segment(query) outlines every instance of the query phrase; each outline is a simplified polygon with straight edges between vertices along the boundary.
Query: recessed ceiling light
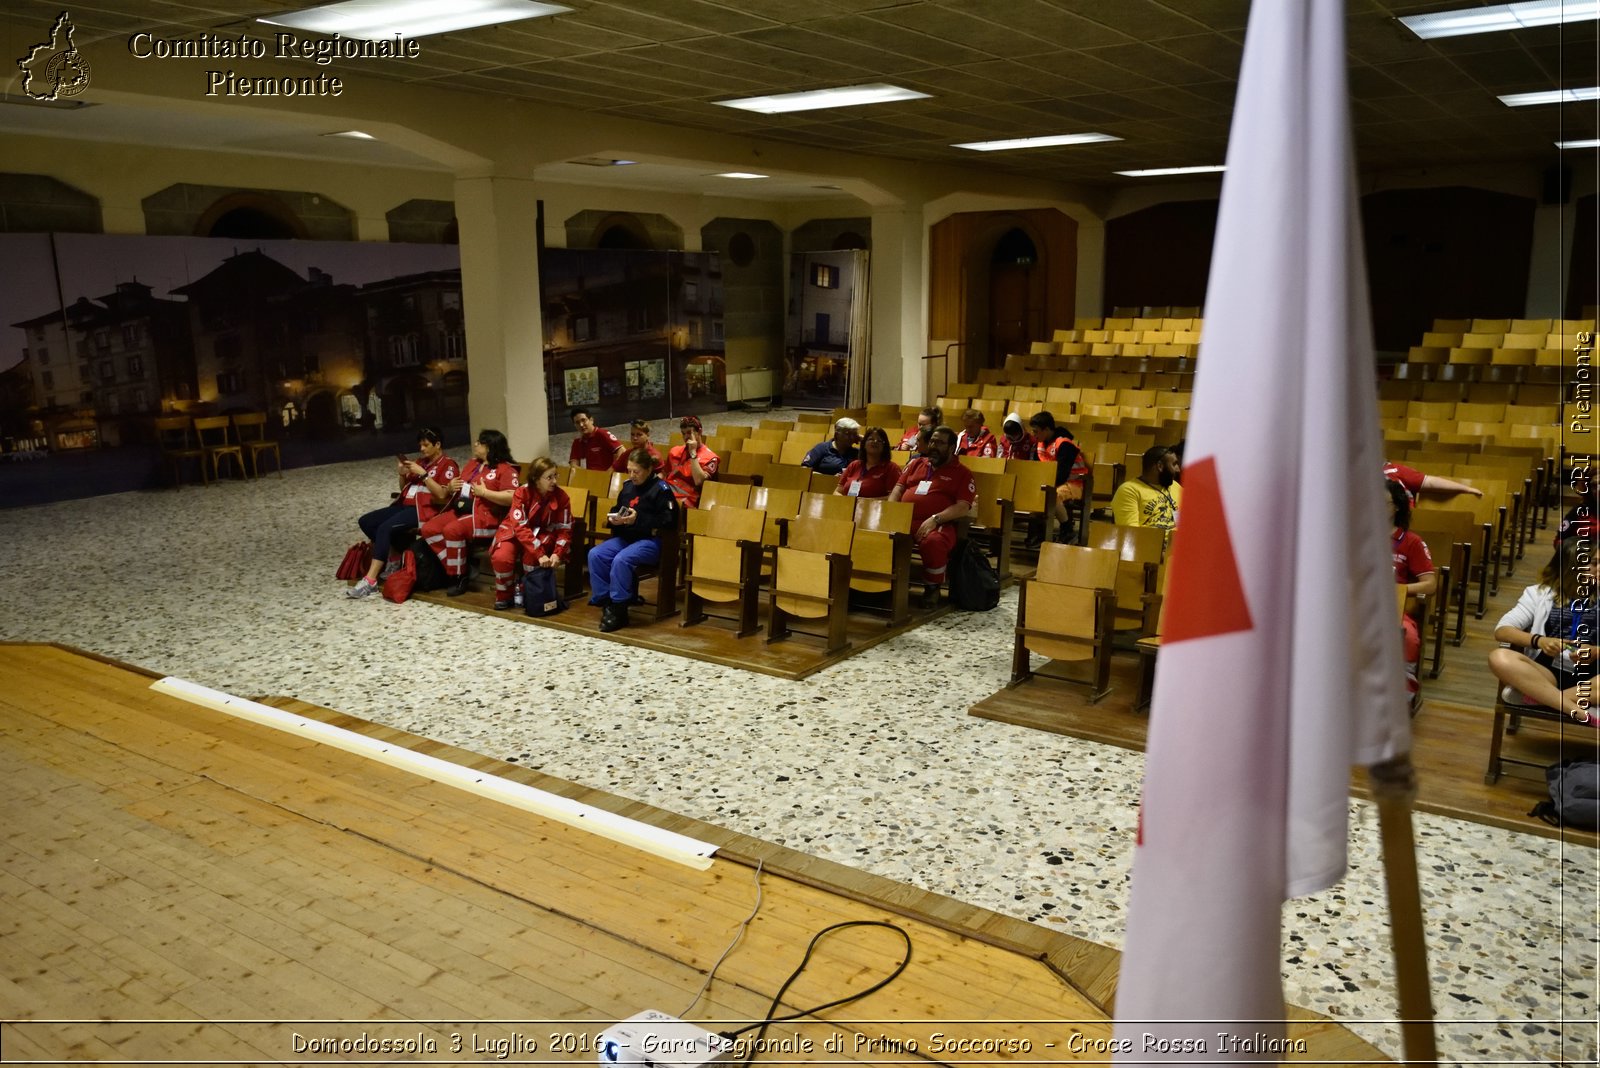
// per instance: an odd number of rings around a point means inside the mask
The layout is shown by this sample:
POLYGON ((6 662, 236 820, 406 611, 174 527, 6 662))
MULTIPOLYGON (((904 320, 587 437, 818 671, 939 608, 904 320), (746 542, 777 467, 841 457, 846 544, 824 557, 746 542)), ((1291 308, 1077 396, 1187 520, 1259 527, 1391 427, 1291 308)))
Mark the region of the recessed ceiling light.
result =
POLYGON ((563 13, 573 9, 561 5, 530 0, 346 0, 337 3, 260 18, 256 21, 317 33, 336 34, 362 40, 380 40, 394 35, 421 37, 563 13))
POLYGON ((928 94, 888 84, 870 84, 838 87, 802 92, 751 97, 714 102, 722 106, 766 114, 774 114, 896 101, 929 98, 928 94))
POLYGON ((1122 140, 1118 137, 1099 133, 1085 133, 1081 134, 1053 135, 969 143, 955 144, 950 147, 963 148, 978 151, 999 151, 1080 144, 1122 140))
POLYGON ((1525 0, 1521 2, 1401 17, 1400 21, 1418 37, 1424 39, 1504 31, 1595 19, 1600 16, 1600 0, 1525 0))
POLYGON ((1563 150, 1600 148, 1600 139, 1589 139, 1585 140, 1556 142, 1556 147, 1563 150))
POLYGON ((1600 87, 1586 87, 1588 88, 1566 89, 1503 95, 1497 97, 1501 102, 1512 107, 1529 106, 1559 103, 1574 103, 1600 99, 1600 87))
POLYGON ((324 134, 323 136, 345 138, 371 141, 378 140, 374 136, 365 132, 357 130, 345 130, 347 131, 332 132, 324 134))
POLYGON ((1225 167, 1221 165, 1207 165, 1202 166, 1176 167, 1119 171, 1114 173, 1120 175, 1134 177, 1148 177, 1173 175, 1224 172, 1225 167))
POLYGON ((755 179, 764 179, 770 177, 769 175, 751 172, 736 172, 724 172, 711 175, 717 177, 746 180, 755 179))
POLYGON ((585 157, 566 161, 568 164, 595 167, 605 167, 634 165, 637 161, 622 159, 615 159, 607 157, 585 157))

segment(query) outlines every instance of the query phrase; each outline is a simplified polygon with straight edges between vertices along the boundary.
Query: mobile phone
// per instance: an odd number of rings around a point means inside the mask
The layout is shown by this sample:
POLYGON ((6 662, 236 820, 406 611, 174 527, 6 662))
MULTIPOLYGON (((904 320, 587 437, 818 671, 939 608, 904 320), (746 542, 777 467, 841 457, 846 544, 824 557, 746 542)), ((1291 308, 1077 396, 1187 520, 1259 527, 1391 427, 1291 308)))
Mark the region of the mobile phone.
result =
POLYGON ((397 460, 402 463, 406 463, 410 462, 410 458, 405 454, 396 454, 397 460))

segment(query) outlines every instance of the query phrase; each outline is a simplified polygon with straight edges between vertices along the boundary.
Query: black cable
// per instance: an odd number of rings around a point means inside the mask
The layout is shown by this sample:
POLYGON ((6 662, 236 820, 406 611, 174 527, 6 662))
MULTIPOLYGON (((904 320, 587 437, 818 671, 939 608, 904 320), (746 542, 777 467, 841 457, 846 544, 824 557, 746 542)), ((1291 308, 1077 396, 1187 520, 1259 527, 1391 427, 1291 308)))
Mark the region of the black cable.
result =
POLYGON ((858 1000, 882 989, 903 973, 911 960, 912 944, 908 933, 897 925, 884 921, 862 921, 858 920, 839 923, 826 927, 813 936, 799 964, 775 994, 764 1020, 735 1030, 719 1032, 722 1036, 731 1040, 753 1028, 760 1028, 751 1045, 751 1055, 737 1063, 743 1068, 751 1063, 760 1050, 767 1031, 772 1023, 790 1021, 858 1000), (887 977, 863 991, 808 1009, 783 1016, 772 1015, 780 1006, 784 994, 803 972, 820 940, 830 933, 852 927, 880 927, 897 932, 905 942, 905 957, 887 977))

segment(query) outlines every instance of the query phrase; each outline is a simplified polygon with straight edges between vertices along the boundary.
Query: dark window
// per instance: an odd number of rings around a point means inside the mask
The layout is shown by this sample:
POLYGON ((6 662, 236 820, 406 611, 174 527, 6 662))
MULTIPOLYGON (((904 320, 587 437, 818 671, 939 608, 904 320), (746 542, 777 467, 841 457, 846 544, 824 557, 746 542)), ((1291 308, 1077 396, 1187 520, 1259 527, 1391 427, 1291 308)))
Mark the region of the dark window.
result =
POLYGON ((43 387, 48 390, 53 388, 53 372, 46 370, 41 373, 41 383, 43 387))
POLYGON ((223 372, 216 376, 218 393, 226 394, 241 392, 242 388, 241 374, 234 372, 223 372))
POLYGON ((138 377, 143 375, 143 366, 142 357, 135 355, 128 358, 127 362, 128 372, 131 377, 138 377))
POLYGON ((115 380, 115 371, 113 361, 108 359, 100 362, 99 369, 99 377, 102 382, 111 382, 115 380))
POLYGON ((587 316, 574 316, 571 321, 571 334, 574 341, 585 341, 590 340, 592 324, 591 318, 587 316))

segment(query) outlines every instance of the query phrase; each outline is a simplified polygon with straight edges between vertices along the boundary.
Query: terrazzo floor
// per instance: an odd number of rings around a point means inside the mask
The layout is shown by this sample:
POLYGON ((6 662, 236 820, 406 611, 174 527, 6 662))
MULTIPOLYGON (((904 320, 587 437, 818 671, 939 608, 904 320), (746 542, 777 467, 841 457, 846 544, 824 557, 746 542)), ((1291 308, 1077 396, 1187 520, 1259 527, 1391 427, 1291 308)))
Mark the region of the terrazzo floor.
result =
MULTIPOLYGON (((1120 946, 1142 766, 1139 753, 968 717, 966 708, 1006 683, 1017 595, 1009 590, 992 614, 953 613, 798 683, 667 656, 421 602, 348 601, 331 571, 357 534, 355 515, 383 503, 392 482, 386 459, 291 471, 286 479, 118 495, 0 511, 0 639, 59 641, 239 694, 286 694, 616 793, 1111 946, 1120 946)), ((1595 851, 1419 812, 1415 815, 1441 1056, 1451 1064, 1596 1063, 1597 917, 1600 901, 1595 851)), ((1349 876, 1333 889, 1286 906, 1284 984, 1289 1001, 1335 1016, 1391 1055, 1400 1055, 1375 810, 1352 801, 1349 876)), ((564 459, 570 435, 552 440, 553 454, 564 459)), ((732 414, 711 424, 760 419, 732 414)))

